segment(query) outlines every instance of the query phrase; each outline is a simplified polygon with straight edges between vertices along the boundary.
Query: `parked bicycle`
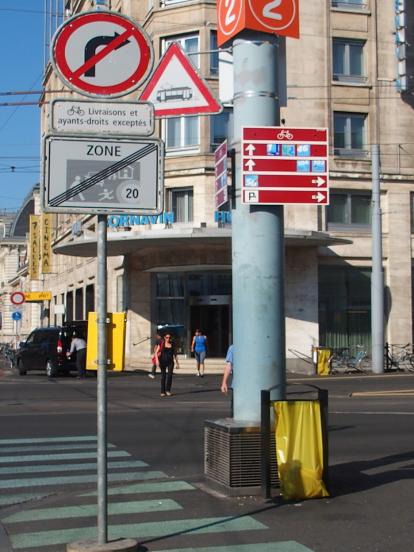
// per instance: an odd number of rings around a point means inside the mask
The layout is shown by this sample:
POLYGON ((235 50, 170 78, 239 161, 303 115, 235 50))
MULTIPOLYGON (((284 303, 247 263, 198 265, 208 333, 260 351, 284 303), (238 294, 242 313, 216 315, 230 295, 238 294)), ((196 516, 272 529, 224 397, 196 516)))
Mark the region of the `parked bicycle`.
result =
POLYGON ((346 373, 352 373, 356 372, 361 373, 365 373, 365 365, 368 358, 367 351, 360 345, 358 344, 356 353, 352 354, 349 347, 337 348, 332 350, 332 355, 330 359, 330 370, 331 374, 346 373))
POLYGON ((393 344, 386 343, 384 349, 384 368, 386 372, 397 371, 407 371, 414 372, 414 354, 412 350, 412 344, 409 343, 405 345, 393 344))

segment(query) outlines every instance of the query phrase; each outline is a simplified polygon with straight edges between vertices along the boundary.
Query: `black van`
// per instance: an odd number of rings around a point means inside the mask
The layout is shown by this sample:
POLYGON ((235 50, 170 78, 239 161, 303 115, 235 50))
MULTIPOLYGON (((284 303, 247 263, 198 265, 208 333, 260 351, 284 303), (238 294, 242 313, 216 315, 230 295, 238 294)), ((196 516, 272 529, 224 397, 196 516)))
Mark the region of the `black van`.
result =
POLYGON ((26 375, 28 371, 37 370, 45 371, 48 377, 54 377, 61 373, 68 373, 76 370, 75 355, 68 359, 66 355, 70 348, 71 339, 74 332, 79 336, 86 337, 86 322, 81 321, 68 324, 64 326, 53 326, 34 329, 25 341, 20 343, 16 354, 15 365, 20 375, 26 375))

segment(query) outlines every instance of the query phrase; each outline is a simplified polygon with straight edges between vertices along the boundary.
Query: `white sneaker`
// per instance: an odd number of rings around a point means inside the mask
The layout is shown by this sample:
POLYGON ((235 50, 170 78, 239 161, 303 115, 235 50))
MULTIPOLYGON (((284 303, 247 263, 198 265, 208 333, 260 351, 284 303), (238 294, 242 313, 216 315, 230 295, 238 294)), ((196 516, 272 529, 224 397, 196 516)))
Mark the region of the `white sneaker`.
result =
POLYGON ((151 373, 149 373, 148 376, 149 378, 154 379, 155 379, 155 375, 151 373))
POLYGON ((200 372, 196 372, 198 373, 195 375, 200 376, 200 372))

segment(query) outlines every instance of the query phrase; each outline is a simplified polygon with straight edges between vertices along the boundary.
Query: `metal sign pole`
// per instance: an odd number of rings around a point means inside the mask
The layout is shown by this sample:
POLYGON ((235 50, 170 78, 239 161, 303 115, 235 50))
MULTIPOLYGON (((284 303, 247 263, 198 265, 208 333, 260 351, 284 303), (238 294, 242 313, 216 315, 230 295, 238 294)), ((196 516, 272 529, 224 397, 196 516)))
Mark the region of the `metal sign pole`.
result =
POLYGON ((234 418, 238 420, 260 421, 260 390, 272 388, 272 399, 280 400, 285 397, 286 376, 285 371, 284 257, 284 220, 283 205, 252 206, 241 204, 241 129, 245 126, 278 126, 280 114, 278 96, 277 66, 278 60, 278 39, 272 35, 245 32, 233 42, 234 72, 234 129, 236 149, 236 200, 232 213, 233 304, 234 343, 235 347, 234 400, 234 418), (256 366, 253 374, 251 366, 256 366))
POLYGON ((98 306, 97 310, 98 338, 98 362, 97 415, 97 466, 98 484, 97 488, 98 494, 98 543, 103 544, 107 543, 108 534, 107 527, 107 413, 107 215, 98 215, 97 244, 97 298, 98 306))
POLYGON ((372 266, 371 289, 371 307, 372 311, 371 320, 372 348, 372 372, 379 374, 384 373, 384 276, 382 262, 382 237, 381 214, 380 183, 380 154, 378 144, 374 144, 371 149, 372 169, 372 266))

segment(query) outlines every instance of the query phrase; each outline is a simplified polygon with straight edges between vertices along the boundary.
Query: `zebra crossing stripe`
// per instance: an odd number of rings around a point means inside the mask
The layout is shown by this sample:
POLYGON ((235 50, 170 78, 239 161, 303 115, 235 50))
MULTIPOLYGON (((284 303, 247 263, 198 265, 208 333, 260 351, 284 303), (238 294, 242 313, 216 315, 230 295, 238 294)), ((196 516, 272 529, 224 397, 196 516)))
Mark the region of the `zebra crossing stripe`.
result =
POLYGON ((305 546, 294 541, 285 541, 283 542, 272 542, 264 543, 246 544, 238 545, 220 546, 197 548, 171 549, 162 551, 165 552, 253 552, 312 552, 312 550, 305 546))
MULTIPOLYGON (((162 482, 146 483, 141 483, 130 485, 125 485, 118 487, 113 487, 108 489, 108 495, 118 495, 142 493, 160 493, 180 491, 195 490, 195 487, 184 481, 166 481, 162 482)), ((97 491, 92 491, 94 492, 85 493, 79 496, 85 497, 88 496, 97 496, 97 491)))
MULTIPOLYGON (((134 524, 109 525, 109 539, 128 538, 140 538, 159 537, 170 535, 187 533, 192 535, 228 532, 251 531, 266 529, 268 527, 249 516, 244 516, 235 518, 223 517, 150 522, 134 524)), ((10 537, 14 549, 31 548, 41 549, 42 546, 50 546, 64 544, 71 542, 96 538, 96 527, 82 527, 77 529, 43 531, 19 534, 10 537)))
MULTIPOLYGON (((96 451, 97 449, 96 443, 85 443, 75 444, 69 443, 64 445, 50 445, 42 446, 41 449, 43 451, 59 451, 72 450, 91 449, 96 451)), ((6 453, 23 452, 39 452, 39 446, 38 445, 34 446, 12 447, 0 447, 0 454, 6 453)), ((115 448, 115 445, 109 444, 106 446, 109 448, 115 448)))
MULTIPOLYGON (((37 478, 23 479, 18 479, 0 480, 0 489, 20 488, 53 485, 79 484, 84 483, 96 483, 96 474, 89 475, 64 476, 54 477, 37 478)), ((164 472, 158 471, 150 471, 146 472, 114 473, 108 474, 108 481, 126 481, 154 479, 159 479, 163 478, 168 479, 168 477, 164 472)))
POLYGON ((61 437, 43 438, 45 437, 37 438, 28 438, 6 439, 0 439, 0 446, 3 445, 21 444, 48 443, 66 442, 75 441, 79 442, 82 441, 93 441, 97 442, 97 435, 93 436, 71 436, 61 437))
MULTIPOLYGON (((97 454, 96 452, 79 452, 77 453, 64 453, 40 455, 8 456, 0 457, 0 464, 11 463, 17 463, 43 461, 79 460, 92 458, 96 458, 97 454)), ((128 452, 120 450, 112 450, 107 452, 107 456, 113 458, 118 457, 128 457, 132 456, 128 452)))
MULTIPOLYGON (((2 518, 2 522, 7 524, 25 522, 52 520, 89 517, 96 517, 98 509, 97 504, 88 504, 76 506, 51 508, 34 509, 13 514, 5 518, 2 518)), ((148 500, 129 502, 108 503, 108 514, 112 515, 148 513, 178 510, 182 509, 181 505, 171 499, 161 499, 156 500, 148 500)))
POLYGON ((15 494, 3 497, 0 497, 0 506, 7 506, 17 504, 19 504, 33 500, 40 500, 50 495, 47 494, 26 493, 24 494, 15 494))
MULTIPOLYGON (((75 464, 77 463, 69 464, 48 464, 24 466, 4 467, 0 468, 0 475, 38 473, 81 471, 97 470, 97 462, 89 462, 91 463, 75 464)), ((129 461, 113 462, 108 462, 108 469, 139 468, 148 467, 148 464, 142 461, 134 460, 129 461)))

